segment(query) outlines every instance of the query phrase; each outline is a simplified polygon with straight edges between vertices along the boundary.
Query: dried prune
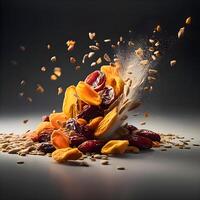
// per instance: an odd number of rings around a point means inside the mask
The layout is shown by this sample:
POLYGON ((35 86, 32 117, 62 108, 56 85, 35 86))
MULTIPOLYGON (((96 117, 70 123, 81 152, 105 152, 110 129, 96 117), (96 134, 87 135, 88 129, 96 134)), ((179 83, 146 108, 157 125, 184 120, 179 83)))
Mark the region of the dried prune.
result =
POLYGON ((105 75, 104 73, 98 70, 97 70, 93 72, 86 77, 85 82, 90 85, 96 90, 94 91, 99 91, 103 89, 105 85, 106 80, 105 75))
POLYGON ((87 121, 88 121, 94 118, 99 116, 103 116, 104 114, 104 113, 103 109, 98 106, 85 105, 83 108, 82 112, 78 114, 77 118, 78 116, 78 118, 82 118, 86 120, 87 121))
POLYGON ((88 139, 84 136, 79 134, 75 134, 69 137, 70 143, 70 145, 71 147, 78 146, 87 140, 88 139))
POLYGON ((138 130, 138 128, 132 125, 128 125, 128 123, 125 127, 125 129, 126 127, 131 135, 134 131, 138 130))
POLYGON ((147 149, 152 148, 152 146, 153 144, 151 139, 141 136, 132 134, 126 137, 127 140, 128 138, 129 144, 129 145, 138 147, 140 149, 147 149))
POLYGON ((40 134, 38 138, 38 142, 41 143, 42 142, 46 142, 50 141, 51 137, 51 135, 49 134, 40 134))
POLYGON ((152 131, 144 129, 139 130, 135 131, 135 134, 138 135, 148 138, 154 141, 158 141, 159 142, 161 138, 160 139, 160 135, 152 131))
POLYGON ((89 140, 82 143, 82 144, 78 146, 78 148, 81 152, 85 153, 90 152, 88 153, 96 152, 100 152, 101 149, 105 143, 106 142, 104 142, 100 140, 89 140))
POLYGON ((55 147, 51 144, 47 142, 43 143, 41 143, 41 144, 38 148, 38 150, 43 152, 46 153, 53 153, 51 152, 55 151, 55 147))
POLYGON ((109 86, 106 87, 98 93, 100 94, 100 95, 102 99, 101 107, 104 109, 108 108, 110 104, 112 104, 114 102, 115 98, 115 93, 113 87, 109 86))

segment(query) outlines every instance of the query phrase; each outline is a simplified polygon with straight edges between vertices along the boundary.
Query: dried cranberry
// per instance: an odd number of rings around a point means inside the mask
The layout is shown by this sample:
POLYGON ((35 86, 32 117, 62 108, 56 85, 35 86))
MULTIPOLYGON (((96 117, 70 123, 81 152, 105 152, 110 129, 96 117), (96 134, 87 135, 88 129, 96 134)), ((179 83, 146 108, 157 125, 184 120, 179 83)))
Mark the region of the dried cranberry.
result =
POLYGON ((49 116, 48 115, 44 115, 43 117, 42 115, 42 121, 45 122, 49 122, 50 120, 49 121, 49 116))
POLYGON ((138 130, 138 128, 132 125, 127 125, 126 124, 125 129, 126 127, 131 135, 134 131, 138 130))
POLYGON ((103 90, 102 89, 99 93, 101 97, 102 101, 101 105, 103 109, 108 108, 110 104, 112 104, 115 99, 115 93, 113 88, 114 87, 109 86, 105 87, 103 90))
POLYGON ((75 134, 69 137, 70 142, 70 146, 73 147, 74 146, 78 146, 87 140, 88 139, 84 136, 79 134, 75 134))
POLYGON ((98 106, 85 105, 83 108, 83 109, 80 114, 79 113, 77 117, 80 118, 82 118, 86 120, 86 121, 90 121, 89 120, 99 116, 103 116, 104 114, 104 113, 103 109, 98 106))
POLYGON ((81 152, 85 153, 89 152, 90 153, 95 152, 99 152, 105 143, 103 141, 97 140, 89 140, 82 143, 82 144, 78 146, 78 148, 81 152))
POLYGON ((141 136, 132 134, 130 135, 129 135, 127 139, 129 140, 129 143, 130 145, 138 147, 140 149, 147 149, 152 148, 152 140, 148 138, 141 136))
POLYGON ((94 91, 99 91, 104 88, 106 79, 105 76, 106 75, 102 72, 98 70, 97 70, 93 72, 86 77, 85 82, 90 85, 96 90, 94 91))
POLYGON ((154 141, 158 141, 159 142, 161 138, 160 139, 160 135, 152 131, 144 129, 140 129, 142 130, 138 130, 134 133, 136 134, 150 139, 154 141))
POLYGON ((43 152, 46 153, 53 153, 51 152, 55 151, 55 147, 51 144, 47 142, 43 143, 41 143, 41 144, 38 148, 38 150, 43 152))

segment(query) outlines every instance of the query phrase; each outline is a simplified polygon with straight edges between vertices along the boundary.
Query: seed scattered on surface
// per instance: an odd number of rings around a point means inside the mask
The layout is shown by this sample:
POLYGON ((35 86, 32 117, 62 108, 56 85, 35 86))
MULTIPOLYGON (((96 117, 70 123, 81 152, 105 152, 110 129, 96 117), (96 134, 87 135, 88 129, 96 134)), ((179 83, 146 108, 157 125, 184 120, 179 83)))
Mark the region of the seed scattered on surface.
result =
POLYGON ((88 57, 88 58, 92 58, 90 57, 94 56, 95 52, 89 52, 88 57))
POLYGON ((112 43, 111 48, 115 49, 116 47, 117 46, 113 44, 112 43))
POLYGON ((111 39, 105 39, 104 41, 105 43, 110 42, 111 42, 111 39))
POLYGON ((150 43, 154 43, 155 41, 153 39, 149 39, 149 41, 150 43))
POLYGON ((139 123, 141 124, 139 125, 145 125, 147 123, 144 121, 139 123))
POLYGON ((185 149, 191 149, 191 147, 187 146, 185 147, 183 148, 185 149))
POLYGON ((192 17, 188 17, 185 22, 187 25, 190 25, 192 21, 192 17))
POLYGON ((156 47, 160 45, 160 42, 158 40, 155 44, 156 47))
POLYGON ((161 151, 167 151, 167 149, 161 149, 161 151))
POLYGON ((129 41, 128 44, 128 46, 133 47, 134 45, 135 44, 131 41, 129 41))
POLYGON ((184 36, 185 28, 186 27, 183 27, 179 29, 178 33, 178 37, 179 39, 183 37, 184 36))
POLYGON ((31 103, 33 101, 31 97, 27 97, 27 101, 31 103))
POLYGON ((95 161, 97 160, 93 157, 91 157, 90 159, 91 161, 95 161))
POLYGON ((125 167, 117 167, 117 170, 125 170, 125 167))
POLYGON ((172 148, 172 146, 170 145, 164 145, 165 148, 172 148))
POLYGON ((99 154, 95 154, 93 157, 96 159, 101 159, 102 157, 103 156, 99 154))
POLYGON ((19 96, 23 97, 21 96, 24 96, 24 92, 20 92, 19 95, 19 96))
POLYGON ((91 32, 90 31, 88 35, 90 40, 93 40, 95 38, 96 34, 94 31, 93 33, 91 32))
POLYGON ((24 164, 24 162, 22 161, 18 161, 17 164, 24 164))
POLYGON ((76 63, 76 59, 74 57, 70 57, 70 62, 71 64, 75 64, 76 63))
POLYGON ((149 47, 149 51, 152 52, 154 51, 154 47, 149 47))
POLYGON ((158 57, 160 56, 160 52, 159 51, 155 51, 154 54, 155 55, 158 57))
POLYGON ((170 63, 171 67, 175 65, 176 64, 176 60, 171 60, 170 63))
POLYGON ((80 69, 80 66, 76 66, 75 69, 78 70, 80 69))
POLYGON ((50 50, 51 49, 51 45, 49 44, 47 44, 47 49, 50 50))
POLYGON ((96 66, 96 62, 92 62, 91 64, 91 68, 92 67, 96 66))
POLYGON ((44 66, 42 66, 41 69, 42 72, 45 72, 46 71, 46 67, 44 66))
POLYGON ((82 62, 84 65, 85 61, 85 60, 88 56, 88 54, 85 54, 83 57, 82 62))
POLYGON ((25 124, 29 121, 27 119, 22 121, 24 122, 23 123, 25 124))
POLYGON ((54 70, 54 74, 58 77, 60 77, 62 73, 61 68, 59 67, 55 67, 54 70))
POLYGON ((98 47, 94 45, 90 45, 89 48, 95 51, 99 50, 99 47, 98 47))
POLYGON ((200 146, 200 144, 194 143, 193 146, 200 146))
POLYGON ((44 89, 42 85, 38 84, 37 83, 36 92, 39 93, 44 93, 45 90, 44 89))
POLYGON ((20 86, 21 84, 22 86, 26 84, 25 80, 23 80, 20 82, 20 86))
POLYGON ((56 56, 52 56, 51 58, 51 62, 55 63, 57 60, 56 56))
POLYGON ((156 80, 156 78, 151 76, 149 76, 147 77, 148 81, 150 81, 151 82, 156 80))
POLYGON ((161 26, 159 25, 157 25, 155 29, 157 32, 161 32, 161 26))
POLYGON ((59 95, 63 93, 63 88, 62 87, 58 87, 57 92, 58 96, 59 95))
POLYGON ((120 35, 119 41, 122 42, 123 41, 123 37, 121 36, 120 35))
POLYGON ((106 52, 104 55, 104 60, 108 62, 111 62, 111 60, 108 54, 106 52))
POLYGON ((54 81, 57 80, 57 76, 53 74, 52 74, 50 78, 50 79, 54 81))
POLYGON ((109 161, 105 160, 100 163, 103 165, 109 165, 109 161))
POLYGON ((153 69, 149 69, 149 74, 151 75, 155 75, 159 72, 157 70, 153 69))

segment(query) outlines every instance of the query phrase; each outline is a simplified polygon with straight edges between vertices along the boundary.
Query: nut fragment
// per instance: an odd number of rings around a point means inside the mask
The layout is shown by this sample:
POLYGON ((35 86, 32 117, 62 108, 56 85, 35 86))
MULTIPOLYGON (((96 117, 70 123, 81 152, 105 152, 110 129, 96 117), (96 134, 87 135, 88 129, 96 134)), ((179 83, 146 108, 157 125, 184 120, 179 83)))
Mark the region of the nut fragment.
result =
POLYGON ((94 52, 89 52, 88 57, 89 58, 90 58, 96 53, 94 52))
POLYGON ((90 45, 89 48, 95 51, 99 50, 99 47, 98 47, 94 45, 90 45))
POLYGON ((74 57, 70 57, 70 63, 75 64, 76 63, 76 59, 74 57))
POLYGON ((54 70, 54 74, 58 77, 60 77, 62 73, 61 70, 61 68, 59 67, 55 67, 54 70))
POLYGON ((104 55, 104 60, 108 62, 111 62, 111 60, 108 54, 106 52, 104 55))
POLYGON ((184 36, 185 28, 186 27, 183 27, 179 29, 178 33, 178 37, 179 39, 183 37, 184 36))
POLYGON ((192 21, 192 17, 188 17, 185 22, 187 25, 190 25, 192 21))
POLYGON ((36 92, 39 93, 44 93, 44 89, 42 85, 38 84, 37 85, 36 92))
POLYGON ((42 66, 41 69, 42 72, 45 72, 46 71, 46 67, 44 66, 42 66))
POLYGON ((91 32, 90 31, 88 35, 91 41, 92 40, 95 38, 96 34, 94 31, 93 33, 91 32))
POLYGON ((63 93, 63 91, 62 87, 58 87, 57 91, 58 89, 57 94, 59 95, 63 93))
POLYGON ((55 63, 57 60, 56 56, 52 56, 51 58, 51 62, 55 63))
POLYGON ((102 61, 101 57, 99 57, 96 62, 98 64, 102 63, 102 61))
POLYGON ((161 26, 159 25, 157 25, 155 29, 155 31, 160 32, 161 32, 161 26))
POLYGON ((170 63, 171 66, 174 66, 176 64, 176 60, 171 60, 170 63))
POLYGON ((53 74, 52 74, 50 78, 50 79, 54 81, 55 80, 57 80, 57 76, 53 74))

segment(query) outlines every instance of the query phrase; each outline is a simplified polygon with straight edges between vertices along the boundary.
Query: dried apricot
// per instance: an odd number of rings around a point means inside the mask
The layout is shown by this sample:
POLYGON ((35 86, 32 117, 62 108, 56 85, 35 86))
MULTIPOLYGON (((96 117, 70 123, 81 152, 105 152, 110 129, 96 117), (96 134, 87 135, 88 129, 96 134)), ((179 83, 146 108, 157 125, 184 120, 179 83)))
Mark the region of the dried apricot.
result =
POLYGON ((129 144, 128 140, 111 140, 108 142, 102 147, 101 152, 103 154, 121 154, 125 152, 129 144))
POLYGON ((50 122, 44 121, 46 122, 40 122, 36 128, 35 132, 38 134, 40 134, 40 132, 41 132, 45 129, 49 129, 54 128, 50 122))
POLYGON ((59 129, 54 131, 53 132, 51 136, 51 142, 56 149, 64 148, 69 147, 69 137, 66 135, 64 130, 63 129, 59 129))
POLYGON ((62 128, 63 123, 65 123, 67 119, 67 116, 62 112, 60 113, 53 113, 49 115, 49 119, 53 127, 57 128, 55 129, 62 128))
POLYGON ((101 117, 97 117, 91 120, 90 121, 88 125, 87 125, 91 130, 95 130, 101 121, 102 121, 103 117, 99 116, 101 117))
POLYGON ((78 101, 76 89, 77 88, 73 85, 69 86, 66 90, 64 99, 63 103, 63 107, 62 109, 65 114, 67 118, 72 118, 76 116, 78 111, 77 109, 78 101))
POLYGON ((101 137, 105 135, 109 129, 109 127, 110 129, 115 121, 116 121, 118 113, 117 111, 117 107, 114 107, 109 113, 104 116, 104 117, 98 125, 95 131, 95 136, 97 137, 101 137))
POLYGON ((65 162, 69 160, 75 160, 79 159, 82 155, 82 153, 77 149, 79 148, 74 148, 68 147, 66 148, 58 149, 53 152, 52 155, 53 159, 57 161, 58 162, 65 162))
POLYGON ((76 87, 77 94, 80 99, 86 103, 90 105, 96 105, 96 106, 100 105, 102 101, 100 95, 88 84, 82 81, 80 81, 76 87))
POLYGON ((113 76, 119 76, 119 69, 117 67, 113 67, 109 65, 103 65, 101 68, 101 72, 103 72, 106 76, 106 77, 110 75, 113 76))

